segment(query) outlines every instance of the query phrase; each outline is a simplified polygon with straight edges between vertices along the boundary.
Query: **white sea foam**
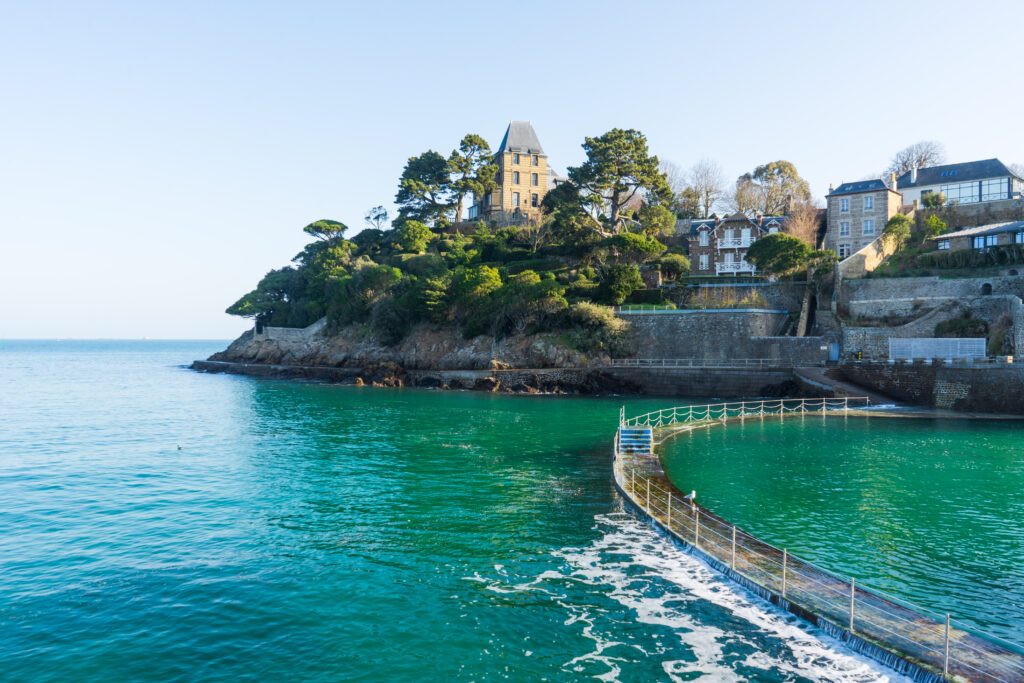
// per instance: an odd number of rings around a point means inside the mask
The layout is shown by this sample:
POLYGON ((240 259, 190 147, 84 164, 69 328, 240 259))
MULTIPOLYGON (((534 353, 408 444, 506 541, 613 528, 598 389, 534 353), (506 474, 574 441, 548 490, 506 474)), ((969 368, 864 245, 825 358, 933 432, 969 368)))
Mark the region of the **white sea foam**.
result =
POLYGON ((724 578, 699 560, 687 554, 631 514, 617 513, 597 517, 596 522, 601 534, 590 546, 560 549, 553 554, 565 563, 561 571, 549 570, 518 584, 508 583, 509 576, 495 581, 473 576, 496 592, 541 591, 555 599, 568 612, 565 624, 593 642, 593 649, 564 663, 566 672, 589 673, 600 680, 619 680, 628 661, 656 657, 668 680, 691 680, 696 671, 708 680, 741 680, 759 671, 786 680, 797 676, 810 681, 909 681, 880 665, 845 648, 839 642, 724 578), (566 599, 564 588, 566 580, 581 584, 626 608, 635 621, 668 630, 676 640, 665 645, 656 637, 642 644, 620 641, 621 620, 587 600, 566 599), (604 671, 594 673, 596 662, 604 671))

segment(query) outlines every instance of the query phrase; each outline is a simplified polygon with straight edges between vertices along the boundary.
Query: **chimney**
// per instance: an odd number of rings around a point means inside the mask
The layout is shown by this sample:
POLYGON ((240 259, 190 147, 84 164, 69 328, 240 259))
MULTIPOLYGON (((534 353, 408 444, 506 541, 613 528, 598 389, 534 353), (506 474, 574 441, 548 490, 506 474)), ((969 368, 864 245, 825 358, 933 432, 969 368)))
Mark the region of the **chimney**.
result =
POLYGON ((910 183, 913 184, 917 182, 917 171, 918 171, 917 167, 913 167, 910 171, 910 183))
POLYGON ((828 189, 830 194, 834 191, 834 186, 831 182, 828 189))
POLYGON ((763 223, 763 214, 759 211, 756 215, 755 222, 759 225, 763 223))
POLYGON ((897 176, 895 172, 891 172, 890 175, 890 186, 889 184, 890 189, 895 190, 897 189, 897 176))

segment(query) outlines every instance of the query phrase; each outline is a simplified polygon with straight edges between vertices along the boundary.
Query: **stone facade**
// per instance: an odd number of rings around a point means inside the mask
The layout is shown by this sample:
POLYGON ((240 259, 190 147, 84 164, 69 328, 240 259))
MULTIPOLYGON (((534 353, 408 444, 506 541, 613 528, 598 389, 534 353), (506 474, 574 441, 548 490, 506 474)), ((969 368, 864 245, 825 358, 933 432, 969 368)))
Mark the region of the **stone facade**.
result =
POLYGON ((827 220, 825 246, 837 253, 841 261, 853 255, 876 240, 883 232, 886 222, 900 210, 902 203, 901 195, 885 186, 881 180, 845 183, 831 190, 827 198, 827 220))
POLYGON ((500 224, 539 220, 541 216, 541 204, 549 188, 549 171, 548 160, 530 123, 522 121, 513 121, 509 125, 495 158, 498 166, 497 186, 492 193, 476 200, 470 211, 470 219, 481 218, 494 221, 500 224))
POLYGON ((786 217, 776 216, 759 216, 751 218, 742 213, 737 213, 723 219, 716 218, 691 221, 688 230, 687 241, 692 274, 704 276, 731 275, 735 276, 756 274, 756 267, 746 261, 747 250, 752 243, 763 236, 782 231, 786 217))

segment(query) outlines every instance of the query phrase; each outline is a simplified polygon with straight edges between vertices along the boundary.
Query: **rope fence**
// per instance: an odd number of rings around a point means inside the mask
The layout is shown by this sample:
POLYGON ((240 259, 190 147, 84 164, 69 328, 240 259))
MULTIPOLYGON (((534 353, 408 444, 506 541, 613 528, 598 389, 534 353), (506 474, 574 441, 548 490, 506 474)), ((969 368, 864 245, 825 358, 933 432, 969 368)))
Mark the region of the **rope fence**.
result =
MULTIPOLYGON (((726 573, 764 589, 781 599, 783 608, 798 608, 830 624, 838 633, 847 632, 895 656, 949 680, 1024 682, 1024 651, 1019 646, 973 630, 945 615, 940 615, 858 584, 854 577, 840 576, 761 540, 683 496, 665 477, 655 454, 622 453, 618 430, 615 439, 615 477, 620 487, 636 505, 671 534, 726 567, 726 573)), ((620 429, 649 428, 662 439, 653 438, 654 445, 686 429, 755 417, 843 414, 854 407, 867 405, 867 399, 841 398, 833 399, 784 399, 673 407, 629 418, 620 410, 620 429)))

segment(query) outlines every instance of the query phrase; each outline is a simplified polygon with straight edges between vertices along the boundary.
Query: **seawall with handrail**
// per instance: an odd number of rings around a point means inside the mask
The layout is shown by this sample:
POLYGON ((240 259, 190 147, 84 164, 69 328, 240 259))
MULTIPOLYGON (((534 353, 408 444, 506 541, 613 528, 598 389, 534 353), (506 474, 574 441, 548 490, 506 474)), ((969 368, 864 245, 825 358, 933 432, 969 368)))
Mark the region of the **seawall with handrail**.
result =
POLYGON ((1024 681, 1024 651, 1019 646, 971 629, 947 615, 939 615, 857 582, 855 578, 840 576, 759 539, 685 497, 666 477, 657 454, 657 446, 678 433, 724 425, 733 421, 800 418, 828 419, 838 416, 865 415, 868 401, 862 398, 835 398, 831 399, 785 399, 674 407, 626 418, 623 408, 613 443, 615 484, 625 498, 662 531, 723 574, 764 598, 811 623, 860 652, 917 681, 1024 681), (650 443, 650 448, 636 447, 637 443, 650 443))

